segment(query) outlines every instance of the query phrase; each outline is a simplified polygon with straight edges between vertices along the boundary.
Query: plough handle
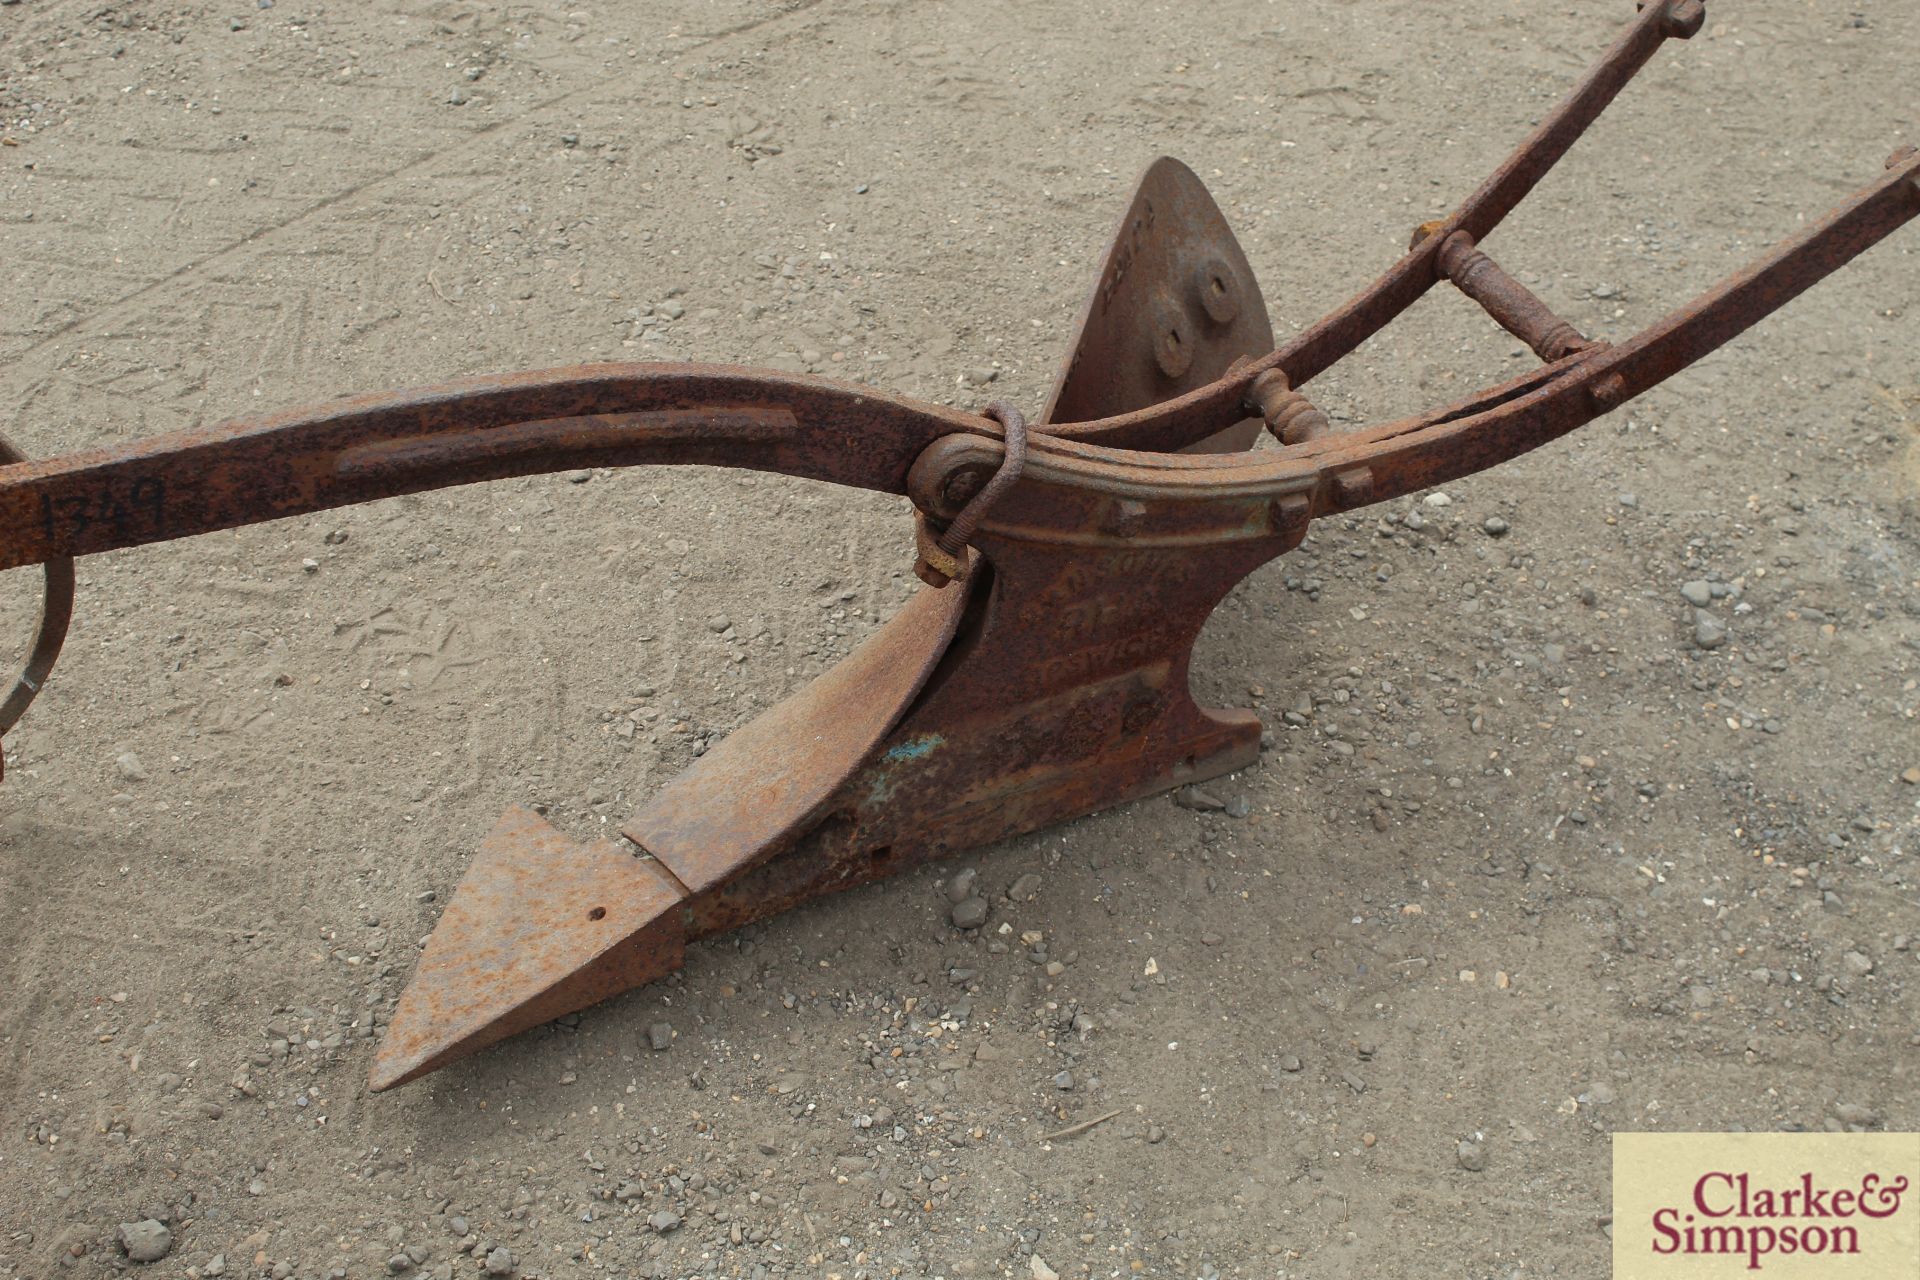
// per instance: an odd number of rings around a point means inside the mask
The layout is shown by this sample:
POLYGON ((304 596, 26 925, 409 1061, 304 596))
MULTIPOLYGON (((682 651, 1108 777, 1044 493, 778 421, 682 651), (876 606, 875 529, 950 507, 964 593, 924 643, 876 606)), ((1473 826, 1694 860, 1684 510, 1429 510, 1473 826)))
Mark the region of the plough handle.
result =
POLYGON ((162 541, 458 484, 584 467, 674 463, 742 467, 902 494, 911 463, 932 439, 958 431, 999 435, 998 425, 957 411, 811 378, 691 364, 581 366, 345 400, 327 406, 182 432, 99 451, 0 467, 0 569, 162 541))
POLYGON ((1061 437, 1124 449, 1174 451, 1217 431, 1241 417, 1252 381, 1269 370, 1279 370, 1296 391, 1393 322, 1445 276, 1439 265, 1441 249, 1454 233, 1464 231, 1476 242, 1484 240, 1546 175, 1668 39, 1689 39, 1705 20, 1703 0, 1641 0, 1640 13, 1569 96, 1451 216, 1420 228, 1425 234, 1388 271, 1342 306, 1266 357, 1238 367, 1226 377, 1167 404, 1096 422, 1055 427, 1061 437))

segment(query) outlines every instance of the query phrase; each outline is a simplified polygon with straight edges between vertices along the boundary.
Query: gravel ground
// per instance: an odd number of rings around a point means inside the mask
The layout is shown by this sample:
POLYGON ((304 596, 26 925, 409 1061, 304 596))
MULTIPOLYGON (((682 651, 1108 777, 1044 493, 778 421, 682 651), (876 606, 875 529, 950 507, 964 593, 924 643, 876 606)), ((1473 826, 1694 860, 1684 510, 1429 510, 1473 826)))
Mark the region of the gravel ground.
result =
MULTIPOLYGON (((579 837, 611 827, 700 750, 830 665, 912 594, 910 526, 899 500, 719 470, 589 472, 429 494, 86 561, 67 660, 7 749, 0 826, 0 1275, 841 1277, 1592 1276, 1605 1266, 1612 1131, 1918 1127, 1920 872, 1920 230, 1911 228, 1730 348, 1569 440, 1424 498, 1327 521, 1223 604, 1195 656, 1201 701, 1256 709, 1271 731, 1260 765, 1185 798, 1157 797, 918 871, 693 948, 684 972, 386 1095, 364 1091, 374 1039, 470 854, 506 805, 533 802, 579 837)), ((27 1, 0 7, 0 425, 33 454, 79 449, 357 391, 584 360, 698 358, 817 372, 972 408, 998 396, 1038 409, 1133 175, 1168 151, 1205 177, 1249 251, 1282 334, 1337 305, 1486 173, 1608 42, 1632 5, 1398 0, 1145 5, 654 0, 645 6, 27 1)), ((1875 176, 1892 148, 1915 139, 1920 7, 1888 0, 1714 0, 1701 36, 1670 47, 1488 248, 1589 335, 1627 336, 1875 176)), ((1526 367, 1525 353, 1459 297, 1440 292, 1314 387, 1339 426, 1440 402, 1526 367)), ((25 627, 31 574, 0 581, 0 627, 25 627)))

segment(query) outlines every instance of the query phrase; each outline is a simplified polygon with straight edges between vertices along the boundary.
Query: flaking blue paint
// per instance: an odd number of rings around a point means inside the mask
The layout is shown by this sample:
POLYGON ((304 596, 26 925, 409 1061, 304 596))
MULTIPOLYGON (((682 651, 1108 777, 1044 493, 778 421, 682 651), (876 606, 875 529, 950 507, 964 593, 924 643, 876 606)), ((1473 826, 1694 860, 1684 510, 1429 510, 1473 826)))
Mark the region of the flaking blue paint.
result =
POLYGON ((894 771, 900 766, 925 760, 946 744, 944 735, 928 734, 896 745, 883 754, 871 783, 868 804, 878 805, 888 800, 894 789, 894 771))

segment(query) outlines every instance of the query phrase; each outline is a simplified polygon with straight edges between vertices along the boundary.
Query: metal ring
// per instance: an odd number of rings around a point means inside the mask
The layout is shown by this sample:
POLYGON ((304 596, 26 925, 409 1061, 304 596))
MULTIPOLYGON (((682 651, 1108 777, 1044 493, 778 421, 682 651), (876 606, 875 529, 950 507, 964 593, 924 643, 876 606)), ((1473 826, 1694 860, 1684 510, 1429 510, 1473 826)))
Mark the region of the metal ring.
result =
POLYGON ((981 489, 968 501, 937 540, 937 547, 949 557, 957 558, 962 548, 968 545, 981 520, 998 500, 1018 479, 1023 470, 1027 454, 1028 428, 1024 417, 1016 407, 1005 401, 995 401, 985 408, 984 415, 998 421, 1004 429, 1004 457, 1001 465, 981 489))
MULTIPOLYGON (((56 557, 43 562, 44 585, 41 609, 26 662, 0 706, 0 736, 12 729, 36 697, 57 661, 71 620, 75 589, 74 560, 70 557, 56 557)), ((4 435, 0 435, 0 465, 24 462, 28 459, 4 435)))

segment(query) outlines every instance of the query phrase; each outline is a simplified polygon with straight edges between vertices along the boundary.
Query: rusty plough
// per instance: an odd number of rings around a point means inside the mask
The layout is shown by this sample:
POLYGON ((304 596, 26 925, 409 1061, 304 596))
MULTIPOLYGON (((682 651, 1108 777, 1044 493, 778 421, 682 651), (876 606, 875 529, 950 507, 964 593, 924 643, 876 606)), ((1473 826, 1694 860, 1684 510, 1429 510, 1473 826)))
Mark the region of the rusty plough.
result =
POLYGON ((1189 649, 1214 606, 1250 571, 1297 546, 1312 519, 1402 497, 1494 465, 1577 429, 1692 364, 1920 214, 1920 156, 1905 148, 1879 179, 1795 240, 1626 343, 1590 342, 1478 248, 1666 39, 1692 36, 1704 18, 1701 0, 1648 3, 1585 81, 1455 213, 1417 229, 1410 251, 1348 304, 1277 348, 1249 263, 1198 178, 1169 158, 1149 167, 1111 245, 1052 401, 1031 427, 1007 404, 979 416, 812 378, 691 364, 597 365, 488 378, 196 430, 101 452, 0 466, 0 569, 43 564, 47 599, 26 672, 0 710, 0 732, 14 724, 51 668, 71 609, 74 557, 446 486, 587 466, 701 464, 758 469, 909 496, 918 510, 916 571, 929 585, 844 662, 701 757, 623 826, 624 841, 576 842, 530 811, 514 808, 490 832, 430 940, 373 1064, 372 1087, 396 1086, 514 1033, 672 972, 689 942, 942 856, 1253 764, 1261 728, 1250 712, 1201 709, 1188 692, 1189 649), (1534 371, 1435 412, 1337 434, 1299 388, 1385 327, 1439 281, 1450 281, 1541 357, 1534 371), (1278 447, 1252 449, 1264 426, 1278 447))

